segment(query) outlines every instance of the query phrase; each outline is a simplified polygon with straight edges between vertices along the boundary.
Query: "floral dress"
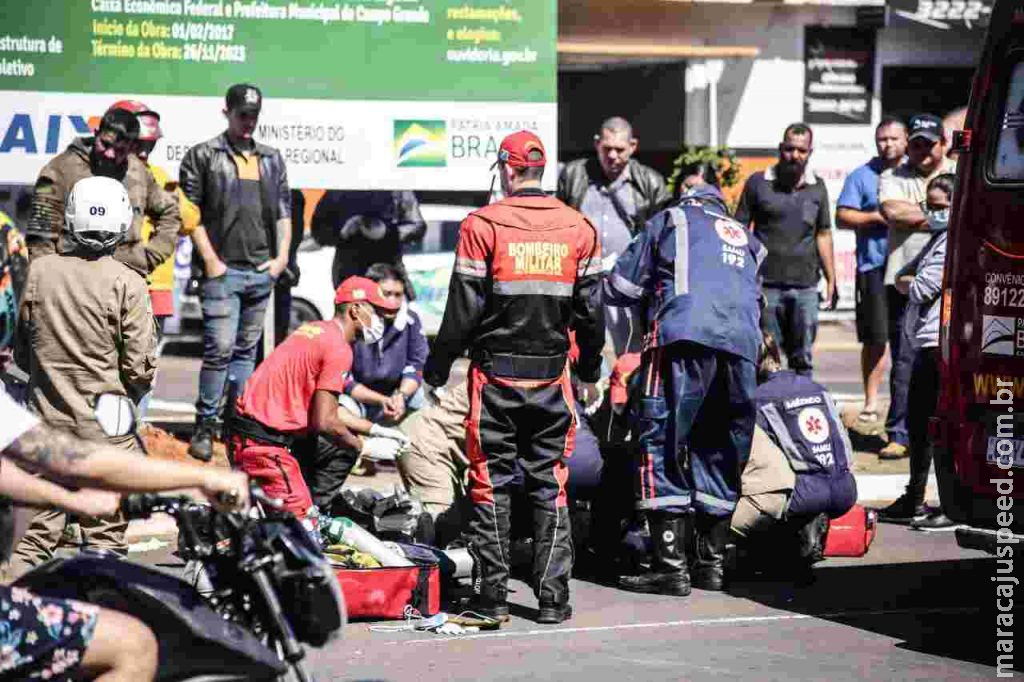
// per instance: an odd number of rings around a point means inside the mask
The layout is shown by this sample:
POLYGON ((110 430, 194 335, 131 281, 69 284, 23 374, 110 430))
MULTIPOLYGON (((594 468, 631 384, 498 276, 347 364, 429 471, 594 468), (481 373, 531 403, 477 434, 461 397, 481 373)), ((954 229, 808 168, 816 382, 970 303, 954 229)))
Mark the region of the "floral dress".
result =
POLYGON ((33 680, 70 681, 92 639, 100 607, 82 602, 41 597, 23 588, 0 586, 0 680, 33 680))

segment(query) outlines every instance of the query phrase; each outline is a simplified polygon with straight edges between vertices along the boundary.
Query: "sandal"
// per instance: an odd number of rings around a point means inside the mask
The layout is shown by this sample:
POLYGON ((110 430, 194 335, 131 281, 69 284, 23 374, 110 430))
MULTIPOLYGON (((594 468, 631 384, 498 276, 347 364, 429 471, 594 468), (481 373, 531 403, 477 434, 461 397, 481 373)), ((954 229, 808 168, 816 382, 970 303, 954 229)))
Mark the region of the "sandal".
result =
POLYGON ((878 412, 874 411, 862 410, 858 415, 857 420, 861 423, 873 423, 878 421, 879 417, 878 412))

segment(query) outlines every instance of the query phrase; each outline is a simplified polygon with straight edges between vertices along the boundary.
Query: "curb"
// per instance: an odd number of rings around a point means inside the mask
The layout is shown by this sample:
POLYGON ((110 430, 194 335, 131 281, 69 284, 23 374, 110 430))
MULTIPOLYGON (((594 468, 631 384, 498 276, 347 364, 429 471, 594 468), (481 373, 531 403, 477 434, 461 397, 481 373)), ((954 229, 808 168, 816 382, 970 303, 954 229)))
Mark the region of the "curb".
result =
MULTIPOLYGON (((894 501, 904 492, 908 479, 908 474, 855 474, 858 494, 858 503, 888 503, 894 501)), ((926 491, 926 501, 938 503, 938 495, 937 482, 934 474, 929 476, 926 491)))
POLYGON ((177 537, 178 530, 176 522, 173 518, 165 514, 156 514, 150 518, 130 521, 126 531, 125 540, 130 545, 154 538, 166 539, 177 537))

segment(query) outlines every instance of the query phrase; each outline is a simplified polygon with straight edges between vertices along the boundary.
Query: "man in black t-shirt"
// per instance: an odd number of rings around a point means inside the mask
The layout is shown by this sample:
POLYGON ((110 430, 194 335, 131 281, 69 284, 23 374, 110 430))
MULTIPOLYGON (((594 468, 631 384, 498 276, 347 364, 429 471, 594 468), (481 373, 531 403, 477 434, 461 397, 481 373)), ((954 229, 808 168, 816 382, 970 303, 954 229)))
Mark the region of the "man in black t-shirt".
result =
POLYGON ((823 180, 807 169, 807 162, 813 150, 813 133, 808 125, 795 123, 786 128, 779 150, 779 162, 765 171, 754 173, 746 182, 735 216, 738 221, 749 226, 767 248, 768 254, 761 270, 766 304, 763 327, 781 341, 790 369, 808 376, 812 373, 812 346, 817 332, 819 299, 817 288, 820 272, 824 273, 826 310, 834 308, 836 301, 836 288, 829 199, 823 180))
POLYGON ((187 198, 200 208, 203 222, 191 235, 205 275, 200 288, 204 329, 204 357, 199 379, 196 429, 188 452, 196 458, 208 462, 212 456, 212 439, 228 382, 238 395, 254 368, 257 346, 262 334, 265 313, 273 286, 288 264, 291 235, 291 199, 284 162, 278 150, 256 142, 253 138, 262 104, 262 92, 253 85, 237 84, 227 90, 225 113, 228 129, 218 137, 190 148, 180 167, 181 186, 187 198))

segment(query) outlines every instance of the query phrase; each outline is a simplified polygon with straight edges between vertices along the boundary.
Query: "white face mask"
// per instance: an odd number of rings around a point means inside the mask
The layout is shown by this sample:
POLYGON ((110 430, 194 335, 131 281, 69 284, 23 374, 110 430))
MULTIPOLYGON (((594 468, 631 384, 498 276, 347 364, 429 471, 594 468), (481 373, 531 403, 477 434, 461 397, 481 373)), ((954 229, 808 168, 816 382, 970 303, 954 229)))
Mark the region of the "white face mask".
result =
POLYGON ((362 337, 365 343, 372 344, 379 342, 383 337, 385 330, 385 325, 382 318, 375 312, 371 312, 371 319, 369 327, 364 326, 362 330, 362 337))
POLYGON ((948 229, 949 215, 949 208, 943 208, 945 209, 926 210, 925 215, 931 231, 942 231, 948 229))

